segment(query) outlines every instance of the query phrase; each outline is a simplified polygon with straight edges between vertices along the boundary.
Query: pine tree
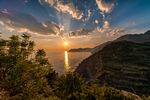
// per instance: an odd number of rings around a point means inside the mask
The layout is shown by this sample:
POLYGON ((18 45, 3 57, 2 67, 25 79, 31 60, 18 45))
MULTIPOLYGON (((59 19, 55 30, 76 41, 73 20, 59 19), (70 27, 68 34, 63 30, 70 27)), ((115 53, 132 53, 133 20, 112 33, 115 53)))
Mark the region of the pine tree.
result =
POLYGON ((32 42, 30 39, 30 35, 24 32, 21 39, 19 36, 12 35, 8 41, 1 39, 0 40, 0 76, 1 74, 0 81, 0 90, 3 90, 8 92, 10 97, 9 99, 33 99, 37 99, 45 96, 49 96, 53 95, 53 92, 51 88, 48 84, 47 79, 45 76, 49 74, 48 73, 52 71, 51 66, 51 65, 46 57, 46 54, 44 50, 38 50, 37 54, 36 54, 35 58, 29 59, 31 57, 29 56, 33 54, 35 44, 33 40, 32 42))

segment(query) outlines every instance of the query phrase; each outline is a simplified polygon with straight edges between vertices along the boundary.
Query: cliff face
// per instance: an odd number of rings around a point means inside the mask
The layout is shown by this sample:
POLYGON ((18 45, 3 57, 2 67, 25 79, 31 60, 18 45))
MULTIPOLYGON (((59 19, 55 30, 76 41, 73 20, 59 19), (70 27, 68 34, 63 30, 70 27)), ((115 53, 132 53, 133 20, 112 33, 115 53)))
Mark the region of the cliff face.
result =
POLYGON ((94 79, 93 82, 98 83, 103 86, 103 85, 115 87, 119 89, 125 90, 139 95, 144 93, 145 94, 150 94, 150 42, 144 43, 135 43, 127 41, 121 41, 119 42, 113 42, 107 45, 101 50, 100 50, 89 57, 80 63, 75 71, 82 75, 85 79, 87 81, 94 79))

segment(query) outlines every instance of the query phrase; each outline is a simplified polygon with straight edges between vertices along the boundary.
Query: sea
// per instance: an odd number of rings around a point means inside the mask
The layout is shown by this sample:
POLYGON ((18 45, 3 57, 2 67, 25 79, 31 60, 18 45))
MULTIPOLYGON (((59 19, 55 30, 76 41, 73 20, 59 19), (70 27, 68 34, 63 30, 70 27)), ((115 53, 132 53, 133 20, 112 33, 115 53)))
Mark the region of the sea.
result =
POLYGON ((92 54, 89 52, 69 52, 65 51, 63 52, 47 52, 47 57, 49 60, 53 67, 52 68, 59 74, 57 75, 61 75, 67 73, 69 71, 74 71, 79 64, 80 63, 86 58, 90 56, 92 54))

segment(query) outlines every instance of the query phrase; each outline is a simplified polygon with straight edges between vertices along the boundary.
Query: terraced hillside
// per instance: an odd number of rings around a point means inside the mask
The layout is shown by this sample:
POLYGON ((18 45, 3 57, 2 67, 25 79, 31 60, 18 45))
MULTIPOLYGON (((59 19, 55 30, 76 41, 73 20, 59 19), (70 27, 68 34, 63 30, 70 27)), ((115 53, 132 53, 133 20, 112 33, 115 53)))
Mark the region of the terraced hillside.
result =
POLYGON ((150 95, 150 43, 136 43, 125 41, 122 41, 118 42, 114 42, 109 44, 102 49, 83 61, 84 62, 81 62, 75 71, 83 75, 88 81, 92 79, 94 79, 93 82, 98 83, 103 86, 104 85, 108 86, 112 86, 122 90, 125 90, 139 95, 144 94, 150 95))

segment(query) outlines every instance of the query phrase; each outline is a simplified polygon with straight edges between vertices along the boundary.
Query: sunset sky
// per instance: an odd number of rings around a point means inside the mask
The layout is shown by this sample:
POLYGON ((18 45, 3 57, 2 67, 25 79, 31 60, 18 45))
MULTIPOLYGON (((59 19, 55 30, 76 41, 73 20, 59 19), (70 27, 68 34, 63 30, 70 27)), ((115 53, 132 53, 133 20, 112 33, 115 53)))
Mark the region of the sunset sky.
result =
POLYGON ((43 49, 46 51, 61 51, 68 50, 74 48, 78 48, 93 47, 100 44, 104 42, 113 40, 125 34, 138 34, 143 33, 148 30, 150 30, 150 0, 0 0, 0 30, 4 39, 8 39, 12 35, 20 35, 24 32, 28 32, 32 37, 31 39, 36 42, 36 48, 43 49), (68 45, 64 46, 64 42, 68 42, 68 45))

